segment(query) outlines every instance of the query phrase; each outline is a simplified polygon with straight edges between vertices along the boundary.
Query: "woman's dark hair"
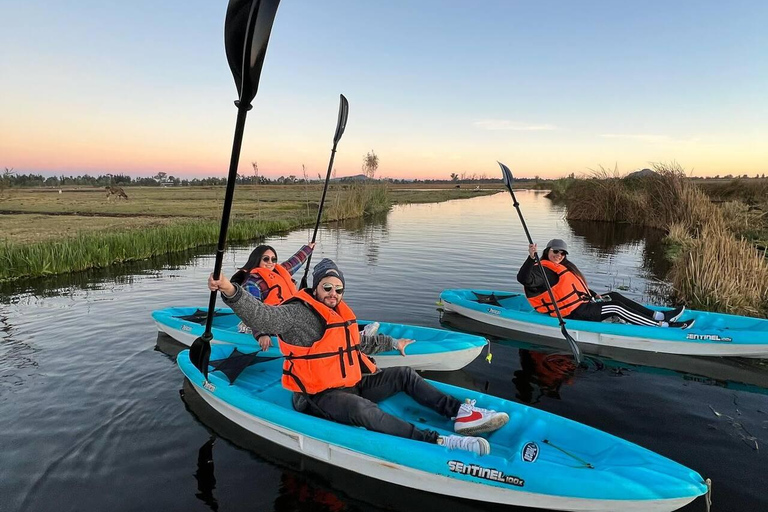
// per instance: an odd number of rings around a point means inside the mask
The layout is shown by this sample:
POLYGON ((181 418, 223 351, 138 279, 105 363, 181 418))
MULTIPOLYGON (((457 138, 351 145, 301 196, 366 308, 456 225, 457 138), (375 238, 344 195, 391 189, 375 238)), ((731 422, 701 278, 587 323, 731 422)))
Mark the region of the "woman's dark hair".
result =
MULTIPOLYGON (((586 284, 587 280, 575 264, 569 260, 566 254, 560 264, 573 273, 578 277, 586 284)), ((549 256, 551 248, 548 247, 544 249, 541 259, 546 260, 550 260, 549 256)))
POLYGON ((253 250, 244 266, 237 272, 233 275, 230 281, 237 284, 242 284, 252 269, 259 267, 261 259, 267 250, 271 250, 277 258, 277 252, 272 246, 266 245, 259 245, 253 250))

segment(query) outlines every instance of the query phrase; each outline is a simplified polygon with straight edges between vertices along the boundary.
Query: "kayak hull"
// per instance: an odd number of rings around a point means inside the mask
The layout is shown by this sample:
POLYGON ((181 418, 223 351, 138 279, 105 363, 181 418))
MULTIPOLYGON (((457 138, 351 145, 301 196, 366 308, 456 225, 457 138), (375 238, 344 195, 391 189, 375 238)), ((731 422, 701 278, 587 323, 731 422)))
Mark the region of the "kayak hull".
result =
MULTIPOLYGON (((601 322, 592 322, 566 319, 567 332, 581 345, 590 345, 594 347, 612 347, 630 350, 683 355, 710 356, 729 356, 753 358, 768 358, 768 320, 690 310, 686 310, 681 320, 696 318, 693 328, 685 329, 653 327, 601 322)), ((523 295, 498 291, 457 289, 443 291, 440 296, 444 312, 458 314, 479 322, 504 329, 510 336, 521 341, 554 340, 563 340, 563 336, 557 319, 534 312, 523 295), (479 303, 475 294, 505 297, 496 304, 479 303)), ((663 309, 653 306, 647 306, 652 309, 663 309)))
MULTIPOLYGON (((290 393, 280 386, 280 360, 250 366, 232 385, 212 371, 207 382, 189 360, 188 351, 183 351, 177 359, 179 366, 203 400, 223 416, 252 433, 314 459, 373 478, 409 488, 484 502, 572 511, 670 511, 682 507, 706 491, 706 485, 697 473, 657 454, 584 425, 518 404, 432 381, 443 392, 477 399, 479 404, 510 412, 510 424, 488 436, 492 448, 491 455, 482 457, 463 451, 450 451, 440 446, 386 435, 335 423, 294 411, 290 404, 290 393), (535 445, 537 455, 528 463, 520 457, 528 445, 535 445), (579 467, 582 459, 591 461, 595 468, 579 467), (612 453, 612 457, 600 462, 603 453, 612 453), (563 449, 575 455, 563 455, 563 449)), ((379 403, 383 410, 398 415, 422 428, 433 428, 446 435, 452 423, 420 407, 401 394, 379 403)), ((228 353, 232 347, 212 346, 212 360, 228 353)))
MULTIPOLYGON (((396 366, 409 366, 421 371, 451 371, 463 368, 479 355, 488 342, 485 338, 470 334, 410 325, 381 322, 378 332, 398 338, 407 338, 417 340, 407 347, 405 358, 397 351, 382 352, 374 356, 377 366, 384 368, 396 366)), ((187 307, 174 307, 155 311, 151 313, 159 331, 168 335, 185 346, 190 346, 204 331, 204 311, 187 307)), ((216 310, 212 331, 213 337, 212 344, 236 345, 245 349, 255 350, 258 346, 251 334, 238 332, 237 325, 239 321, 230 308, 221 308, 216 310)), ((276 340, 273 337, 272 346, 264 355, 280 356, 276 340)), ((367 325, 369 321, 361 320, 357 322, 362 326, 367 325)))

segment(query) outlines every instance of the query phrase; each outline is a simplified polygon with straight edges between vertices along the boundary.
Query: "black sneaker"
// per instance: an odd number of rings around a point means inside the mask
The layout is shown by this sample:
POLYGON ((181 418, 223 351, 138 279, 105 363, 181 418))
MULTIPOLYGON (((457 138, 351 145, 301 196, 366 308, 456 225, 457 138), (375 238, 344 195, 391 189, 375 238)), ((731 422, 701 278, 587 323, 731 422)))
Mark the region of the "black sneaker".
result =
POLYGON ((664 321, 671 322, 677 322, 680 317, 681 317, 685 310, 685 306, 682 306, 663 312, 664 316, 664 321))
POLYGON ((684 330, 691 328, 694 324, 695 323, 695 319, 691 319, 683 322, 669 322, 669 327, 674 328, 680 328, 684 330))

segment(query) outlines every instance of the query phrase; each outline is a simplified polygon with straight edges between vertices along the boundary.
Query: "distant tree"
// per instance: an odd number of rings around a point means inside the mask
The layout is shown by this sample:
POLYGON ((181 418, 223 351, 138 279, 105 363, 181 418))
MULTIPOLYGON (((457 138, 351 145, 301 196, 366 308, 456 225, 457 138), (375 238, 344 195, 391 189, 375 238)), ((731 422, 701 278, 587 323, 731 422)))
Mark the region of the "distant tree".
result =
POLYGON ((371 151, 364 156, 362 169, 365 176, 371 179, 374 178, 379 165, 379 158, 372 149, 371 151))
POLYGON ((450 177, 452 182, 457 182, 459 179, 459 175, 455 173, 451 173, 450 177))
POLYGON ((12 168, 5 167, 2 176, 0 176, 0 199, 4 199, 6 190, 12 186, 12 178, 15 174, 12 168))

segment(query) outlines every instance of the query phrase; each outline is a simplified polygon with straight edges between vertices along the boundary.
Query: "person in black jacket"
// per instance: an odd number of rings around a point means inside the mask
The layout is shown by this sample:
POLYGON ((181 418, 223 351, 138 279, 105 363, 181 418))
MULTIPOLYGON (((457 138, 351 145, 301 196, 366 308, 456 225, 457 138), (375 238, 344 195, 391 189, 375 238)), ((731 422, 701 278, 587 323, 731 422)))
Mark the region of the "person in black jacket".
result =
MULTIPOLYGON (((562 239, 554 239, 549 241, 541 257, 542 265, 563 317, 577 320, 602 321, 615 316, 629 324, 649 326, 674 327, 686 329, 693 325, 694 319, 683 322, 678 321, 685 310, 684 306, 665 311, 654 311, 616 292, 600 295, 589 289, 585 278, 576 265, 567 258, 568 252, 567 244, 562 239)), ((541 270, 535 261, 537 245, 532 243, 529 247, 529 256, 518 272, 517 279, 524 287, 526 296, 536 311, 556 316, 541 270)))

